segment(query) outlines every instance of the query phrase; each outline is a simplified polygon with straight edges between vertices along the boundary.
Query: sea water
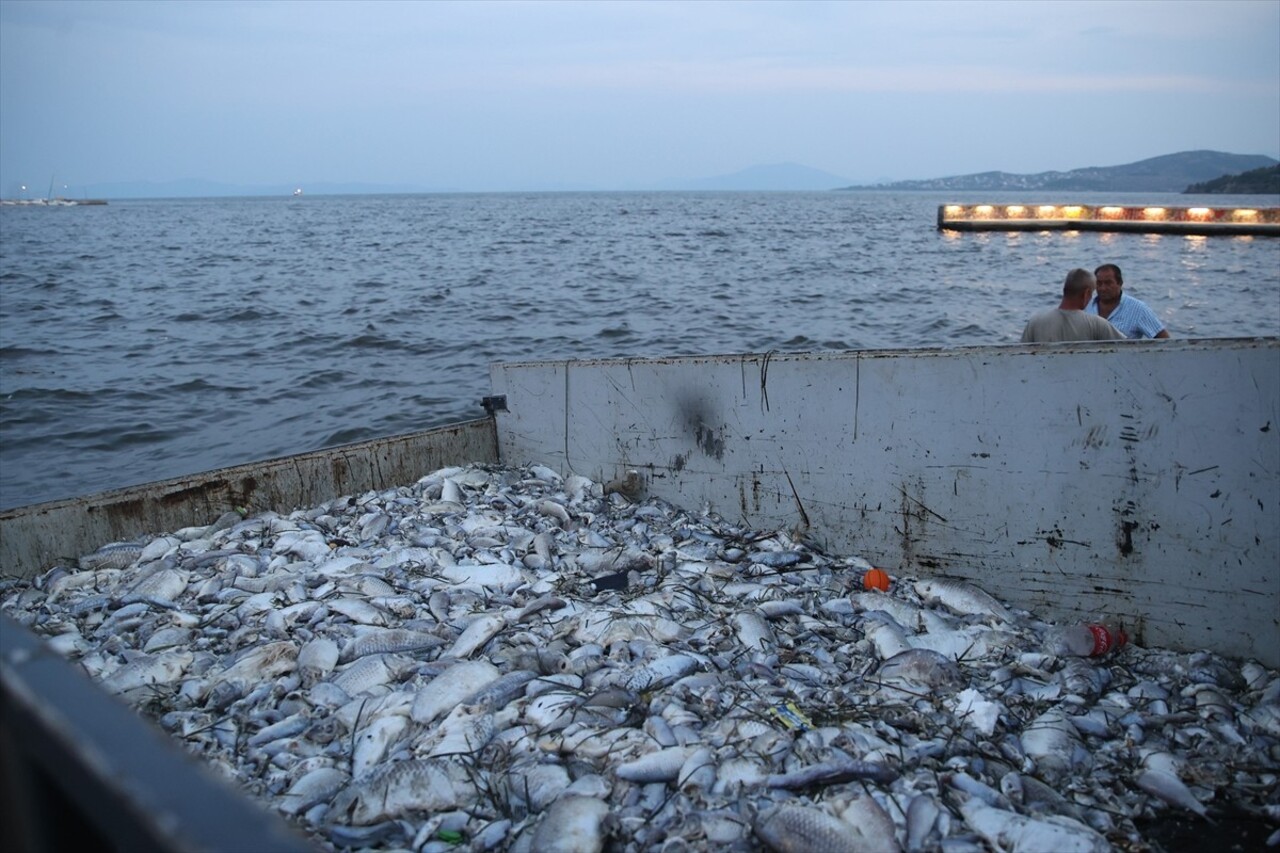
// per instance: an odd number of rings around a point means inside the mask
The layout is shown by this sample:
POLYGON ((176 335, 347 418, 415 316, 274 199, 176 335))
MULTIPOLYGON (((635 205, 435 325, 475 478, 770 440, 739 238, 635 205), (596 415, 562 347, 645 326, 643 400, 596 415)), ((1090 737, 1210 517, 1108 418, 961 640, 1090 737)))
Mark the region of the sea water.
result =
MULTIPOLYGON (((1176 338, 1280 336, 1280 238, 1046 232, 959 233, 936 230, 937 205, 952 201, 1029 202, 1026 196, 867 192, 775 193, 456 194, 115 201, 104 207, 0 207, 0 508, 19 506, 480 417, 492 361, 1013 344, 1031 312, 1057 304, 1067 270, 1114 261, 1125 271, 1125 291, 1149 303, 1176 338)), ((1030 202, 1276 206, 1276 197, 1073 194, 1030 202)))

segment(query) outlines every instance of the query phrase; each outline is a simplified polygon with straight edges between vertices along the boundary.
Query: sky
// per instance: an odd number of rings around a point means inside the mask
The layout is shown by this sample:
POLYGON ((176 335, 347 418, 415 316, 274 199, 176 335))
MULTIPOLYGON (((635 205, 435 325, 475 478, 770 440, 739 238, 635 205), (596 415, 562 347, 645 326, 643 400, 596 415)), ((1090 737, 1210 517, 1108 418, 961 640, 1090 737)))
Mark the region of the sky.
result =
POLYGON ((949 176, 994 170, 1021 173, 1115 165, 1196 148, 1280 158, 1280 0, 1076 0, 785 2, 535 2, 183 0, 0 0, 0 196, 13 197, 19 185, 80 187, 117 182, 204 180, 237 185, 366 183, 468 191, 652 188, 787 161, 862 183, 949 176))

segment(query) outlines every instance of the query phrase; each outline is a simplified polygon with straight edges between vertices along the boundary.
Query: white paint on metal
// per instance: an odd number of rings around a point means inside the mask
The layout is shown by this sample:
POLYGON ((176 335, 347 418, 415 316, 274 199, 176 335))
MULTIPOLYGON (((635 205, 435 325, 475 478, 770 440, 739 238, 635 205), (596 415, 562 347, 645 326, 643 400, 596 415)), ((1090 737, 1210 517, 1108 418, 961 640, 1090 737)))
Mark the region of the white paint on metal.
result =
POLYGON ((950 575, 971 579, 1015 606, 1063 620, 1107 614, 1125 621, 1141 643, 1185 649, 1206 648, 1280 667, 1280 340, 1272 338, 789 354, 498 364, 491 369, 493 394, 506 394, 508 410, 497 414, 500 455, 506 465, 534 461, 607 482, 633 468, 644 474, 649 492, 694 509, 704 507, 762 528, 793 527, 807 513, 811 538, 833 550, 858 553, 897 575, 950 575))

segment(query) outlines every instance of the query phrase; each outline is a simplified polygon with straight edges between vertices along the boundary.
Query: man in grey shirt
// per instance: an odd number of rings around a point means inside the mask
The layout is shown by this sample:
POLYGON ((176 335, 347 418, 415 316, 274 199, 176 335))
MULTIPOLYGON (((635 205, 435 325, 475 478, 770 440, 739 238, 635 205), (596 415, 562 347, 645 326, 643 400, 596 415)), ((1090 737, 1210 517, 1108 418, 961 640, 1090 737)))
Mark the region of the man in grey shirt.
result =
POLYGON ((1058 307, 1037 313, 1027 323, 1021 338, 1022 342, 1042 343, 1046 342, 1124 340, 1125 336, 1106 320, 1094 314, 1086 313, 1084 309, 1089 303, 1096 286, 1094 275, 1085 269, 1077 268, 1069 272, 1064 283, 1062 299, 1058 307))

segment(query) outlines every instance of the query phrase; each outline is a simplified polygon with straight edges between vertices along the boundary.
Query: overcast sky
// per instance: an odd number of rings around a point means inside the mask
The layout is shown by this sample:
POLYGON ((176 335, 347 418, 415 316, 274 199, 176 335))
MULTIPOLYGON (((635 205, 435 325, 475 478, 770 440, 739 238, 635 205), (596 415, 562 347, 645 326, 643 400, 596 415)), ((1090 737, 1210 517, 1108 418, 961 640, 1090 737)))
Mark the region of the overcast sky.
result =
POLYGON ((796 162, 860 182, 945 176, 993 170, 1025 173, 1119 164, 1194 148, 1280 157, 1280 0, 1097 2, 509 2, 149 2, 0 0, 0 192, 11 197, 19 181, 43 189, 52 176, 73 187, 108 182, 201 179, 245 185, 368 182, 470 190, 537 189, 621 189, 720 175, 763 163, 796 162))

